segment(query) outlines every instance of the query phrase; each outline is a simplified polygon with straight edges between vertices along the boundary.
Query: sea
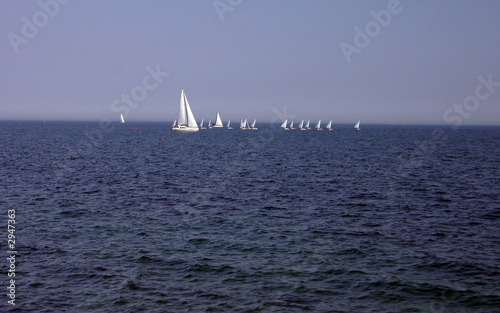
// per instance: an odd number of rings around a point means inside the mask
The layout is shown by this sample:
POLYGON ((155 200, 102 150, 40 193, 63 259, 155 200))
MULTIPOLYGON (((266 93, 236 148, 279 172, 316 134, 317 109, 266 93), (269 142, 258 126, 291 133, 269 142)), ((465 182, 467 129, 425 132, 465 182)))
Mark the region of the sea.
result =
POLYGON ((191 133, 171 132, 171 123, 141 123, 0 121, 0 190, 1 238, 0 312, 477 312, 500 312, 500 127, 488 126, 362 125, 359 132, 350 125, 334 125, 334 130, 283 131, 278 124, 257 124, 260 130, 208 129, 191 133))

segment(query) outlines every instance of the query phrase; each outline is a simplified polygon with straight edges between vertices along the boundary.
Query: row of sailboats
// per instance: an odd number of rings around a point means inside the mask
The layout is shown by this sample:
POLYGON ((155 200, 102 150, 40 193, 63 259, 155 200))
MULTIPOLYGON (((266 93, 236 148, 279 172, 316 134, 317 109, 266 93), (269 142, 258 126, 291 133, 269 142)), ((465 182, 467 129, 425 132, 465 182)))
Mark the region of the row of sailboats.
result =
MULTIPOLYGON (((310 120, 308 120, 304 125, 304 120, 302 120, 298 127, 294 127, 294 121, 291 121, 290 125, 288 127, 288 120, 286 119, 281 125, 280 127, 284 130, 292 130, 296 129, 303 130, 309 130, 311 129, 310 124, 310 120)), ((323 130, 323 128, 321 128, 321 120, 319 120, 316 125, 315 128, 318 130, 323 130)), ((333 130, 332 125, 332 120, 330 120, 326 127, 327 130, 333 130)))
MULTIPOLYGON (((298 127, 294 127, 294 121, 292 120, 289 126, 288 123, 288 119, 286 119, 281 125, 280 127, 284 130, 293 130, 297 129, 302 130, 309 130, 311 129, 310 124, 310 120, 308 120, 305 125, 303 120, 302 120, 298 127)), ((332 124, 332 120, 330 120, 327 124, 325 128, 326 129, 332 131, 333 129, 332 124)), ((318 130, 324 130, 321 126, 321 120, 319 120, 316 125, 315 128, 318 130)), ((354 127, 358 130, 360 130, 360 121, 358 121, 354 127)))
MULTIPOLYGON (((198 126, 193 114, 190 106, 188 102, 187 97, 183 89, 182 88, 181 94, 179 114, 178 120, 175 120, 171 130, 180 131, 199 131, 199 129, 207 129, 203 125, 204 119, 201 120, 200 126, 198 126)), ((211 119, 208 124, 208 128, 224 128, 219 112, 217 112, 215 124, 212 125, 211 119)), ((241 129, 250 129, 257 130, 257 126, 255 128, 256 120, 249 126, 246 118, 244 122, 242 119, 240 126, 241 129)), ((232 129, 229 119, 226 128, 228 129, 232 129)))
MULTIPOLYGON (((220 118, 219 112, 217 112, 216 124, 212 124, 212 123, 211 119, 208 124, 208 128, 223 128, 224 126, 220 118)), ((205 129, 207 128, 203 126, 204 124, 204 119, 202 119, 200 123, 200 129, 205 129)), ((228 120, 227 126, 226 124, 227 129, 233 129, 230 125, 230 120, 228 120)))
MULTIPOLYGON (((179 116, 177 120, 175 120, 172 126, 172 130, 177 131, 186 131, 188 132, 199 131, 199 129, 207 129, 203 125, 205 119, 202 119, 199 127, 197 123, 186 96, 183 88, 181 94, 179 112, 179 116)), ((257 130, 255 119, 250 125, 247 119, 240 121, 240 129, 245 130, 249 129, 252 130, 257 130)), ((219 112, 217 112, 215 124, 212 125, 210 120, 207 127, 211 128, 224 128, 219 112)), ((292 121, 288 127, 288 120, 286 120, 280 126, 285 130, 291 130, 298 129, 294 127, 294 121, 292 121)), ((305 125, 303 119, 297 128, 300 130, 307 130, 311 129, 309 119, 305 125)), ((333 130, 332 125, 332 119, 326 126, 326 130, 333 130)), ((321 127, 321 120, 319 120, 315 128, 318 130, 323 130, 321 127)), ((354 127, 355 129, 360 130, 360 121, 358 121, 354 127)), ((126 123, 122 114, 120 114, 120 123, 126 123)), ((227 129, 233 129, 230 125, 230 120, 228 120, 227 129)))

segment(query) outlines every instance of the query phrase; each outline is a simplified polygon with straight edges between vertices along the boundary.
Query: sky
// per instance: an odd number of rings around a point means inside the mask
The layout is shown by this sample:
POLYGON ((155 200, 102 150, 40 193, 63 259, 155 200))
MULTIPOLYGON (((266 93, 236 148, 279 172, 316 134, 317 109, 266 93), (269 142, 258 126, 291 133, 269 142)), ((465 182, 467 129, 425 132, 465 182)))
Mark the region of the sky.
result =
POLYGON ((196 119, 214 120, 218 110, 223 120, 257 119, 260 123, 290 119, 331 120, 335 123, 378 123, 389 124, 500 125, 500 1, 492 0, 473 1, 457 0, 428 1, 404 0, 273 0, 106 0, 60 0, 20 1, 0 0, 0 120, 118 120, 121 112, 130 121, 172 121, 178 117, 181 89, 184 89, 196 119))

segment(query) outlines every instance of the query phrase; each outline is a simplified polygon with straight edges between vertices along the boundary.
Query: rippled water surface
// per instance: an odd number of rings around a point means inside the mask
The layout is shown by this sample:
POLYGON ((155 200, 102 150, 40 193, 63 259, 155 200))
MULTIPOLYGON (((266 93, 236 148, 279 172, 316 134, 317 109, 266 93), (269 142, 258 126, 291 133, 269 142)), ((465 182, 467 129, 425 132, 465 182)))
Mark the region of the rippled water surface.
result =
MULTIPOLYGON (((186 134, 171 131, 167 123, 115 124, 103 129, 98 123, 24 122, 0 122, 0 202, 7 235, 7 210, 16 209, 16 310, 20 312, 440 312, 500 312, 500 127, 465 127, 454 130, 429 126, 364 126, 360 132, 342 124, 333 131, 280 131, 278 127, 264 125, 257 131, 215 129, 186 134)), ((0 310, 14 309, 4 294, 0 310)), ((4 257, 0 265, 5 274, 8 262, 4 257)), ((8 285, 8 275, 3 275, 0 285, 8 285)))

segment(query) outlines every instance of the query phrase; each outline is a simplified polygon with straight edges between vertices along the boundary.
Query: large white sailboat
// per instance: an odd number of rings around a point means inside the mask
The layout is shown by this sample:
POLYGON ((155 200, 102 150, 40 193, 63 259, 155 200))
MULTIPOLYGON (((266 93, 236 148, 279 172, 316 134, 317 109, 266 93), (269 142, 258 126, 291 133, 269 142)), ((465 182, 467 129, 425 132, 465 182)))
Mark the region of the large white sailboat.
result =
POLYGON ((360 130, 360 120, 358 120, 358 121, 354 127, 355 129, 360 130))
POLYGON ((218 128, 222 128, 223 126, 223 124, 221 118, 219 114, 219 112, 217 112, 216 117, 216 121, 214 126, 213 124, 213 127, 218 128))
POLYGON ((172 130, 179 131, 200 131, 196 121, 189 104, 185 93, 182 88, 181 95, 180 104, 179 117, 177 121, 177 125, 172 126, 172 130))
POLYGON ((121 124, 125 123, 125 121, 123 115, 124 114, 120 114, 120 123, 123 123, 121 124))

